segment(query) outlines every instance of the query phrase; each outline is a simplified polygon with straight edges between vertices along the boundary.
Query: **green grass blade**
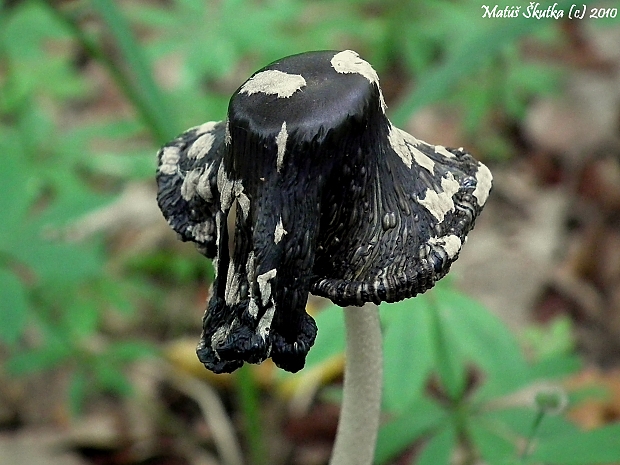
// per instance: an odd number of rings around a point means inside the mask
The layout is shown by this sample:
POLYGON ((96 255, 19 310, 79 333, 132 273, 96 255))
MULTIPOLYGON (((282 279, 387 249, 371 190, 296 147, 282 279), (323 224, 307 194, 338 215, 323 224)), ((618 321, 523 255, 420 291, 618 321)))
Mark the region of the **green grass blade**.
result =
MULTIPOLYGON (((446 61, 437 67, 420 76, 415 88, 395 109, 391 116, 392 121, 397 125, 404 125, 413 112, 426 105, 446 98, 453 89, 464 79, 471 76, 482 66, 497 56, 504 48, 523 36, 530 35, 557 20, 551 19, 538 19, 522 16, 526 12, 523 8, 518 17, 509 19, 487 18, 480 23, 481 27, 472 28, 472 33, 448 50, 446 61)), ((556 9, 568 12, 572 3, 568 1, 561 1, 557 3, 556 9)))
POLYGON ((245 429, 247 444, 249 450, 250 462, 254 465, 267 465, 268 461, 268 453, 264 439, 261 415, 259 392, 257 384, 250 366, 246 364, 236 372, 236 378, 237 397, 240 409, 243 413, 245 424, 245 429))
POLYGON ((148 112, 149 119, 160 143, 164 143, 172 138, 179 132, 171 116, 172 112, 170 111, 163 95, 153 78, 151 69, 147 59, 132 32, 130 26, 113 1, 105 0, 91 0, 91 4, 101 17, 121 52, 126 65, 131 75, 131 84, 135 91, 140 96, 144 111, 148 112))

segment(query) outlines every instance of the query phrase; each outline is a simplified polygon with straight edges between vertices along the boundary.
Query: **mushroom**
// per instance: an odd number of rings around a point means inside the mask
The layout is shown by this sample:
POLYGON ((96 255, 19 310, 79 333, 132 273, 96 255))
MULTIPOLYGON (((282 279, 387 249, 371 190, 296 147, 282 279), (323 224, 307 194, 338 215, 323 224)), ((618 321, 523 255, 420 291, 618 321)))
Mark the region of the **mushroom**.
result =
POLYGON ((464 150, 430 145, 393 126, 384 113, 386 108, 375 70, 354 51, 309 52, 280 59, 256 72, 232 95, 226 121, 210 122, 189 130, 160 150, 157 176, 159 206, 170 225, 184 241, 196 242, 200 252, 213 259, 216 274, 196 354, 207 368, 217 373, 234 371, 245 362, 259 363, 270 357, 280 367, 293 373, 302 368, 318 329, 305 309, 309 291, 344 307, 398 301, 426 291, 448 272, 489 195, 492 179, 489 169, 464 150), (236 204, 233 247, 229 252, 227 216, 236 204))

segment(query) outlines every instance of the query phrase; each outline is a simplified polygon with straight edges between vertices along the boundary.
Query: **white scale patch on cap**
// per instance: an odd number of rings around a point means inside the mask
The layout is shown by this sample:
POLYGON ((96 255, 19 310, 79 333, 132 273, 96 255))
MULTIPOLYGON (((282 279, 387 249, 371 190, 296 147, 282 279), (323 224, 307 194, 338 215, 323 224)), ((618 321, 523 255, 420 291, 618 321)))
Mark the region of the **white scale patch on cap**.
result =
POLYGON ((255 254, 253 250, 251 250, 248 254, 248 258, 246 264, 246 270, 247 278, 249 282, 254 282, 256 269, 255 254))
MULTIPOLYGON (((248 258, 246 264, 246 269, 247 281, 251 283, 255 282, 256 278, 256 265, 255 254, 253 250, 251 250, 248 255, 248 258)), ((250 284, 250 297, 248 305, 248 312, 252 317, 256 319, 259 310, 254 297, 253 288, 250 284)))
MULTIPOLYGON (((214 279, 214 283, 218 276, 219 263, 220 261, 219 254, 219 250, 221 242, 222 220, 223 214, 219 213, 216 213, 215 218, 215 229, 216 227, 215 236, 216 250, 218 251, 212 261, 213 267, 214 279)), ((213 284, 212 282, 211 288, 213 288, 213 284)))
POLYGON ((478 169, 475 176, 477 180, 477 184, 473 194, 476 198, 480 207, 482 207, 487 201, 492 184, 492 175, 489 169, 483 164, 479 162, 478 169))
POLYGON ((290 97, 297 91, 306 85, 305 79, 300 74, 290 74, 277 70, 266 70, 256 74, 247 81, 240 89, 238 93, 246 93, 249 95, 256 93, 274 94, 281 98, 286 98, 290 97))
POLYGON ((226 304, 230 306, 237 304, 241 300, 240 291, 240 278, 239 274, 234 271, 234 267, 233 260, 230 260, 227 272, 225 295, 225 300, 226 304))
POLYGON ((338 73, 355 73, 360 74, 372 83, 378 84, 379 80, 376 72, 369 63, 359 57, 357 53, 351 50, 346 50, 335 54, 331 61, 332 66, 338 73))
POLYGON ((440 145, 436 145, 435 148, 435 152, 444 156, 448 158, 454 158, 455 156, 454 154, 448 151, 445 147, 440 145))
POLYGON ((165 175, 173 175, 177 174, 178 170, 178 166, 180 158, 180 151, 178 147, 174 146, 163 147, 160 161, 159 172, 165 175))
POLYGON ((273 269, 257 276, 257 281, 262 299, 263 306, 266 306, 271 298, 271 285, 269 281, 275 277, 277 273, 277 269, 273 269))
POLYGON ((393 149, 407 166, 411 169, 413 160, 432 174, 434 173, 435 162, 429 157, 416 148, 417 145, 425 143, 417 139, 412 135, 394 126, 390 126, 390 129, 388 137, 390 144, 393 149))
POLYGON ((454 258, 460 250, 462 245, 461 241, 459 237, 455 235, 448 235, 440 237, 432 237, 428 239, 428 244, 432 246, 441 247, 446 253, 450 259, 454 258))
POLYGON ((386 106, 381 89, 379 86, 379 79, 376 72, 369 63, 364 60, 355 52, 351 50, 346 50, 336 54, 331 60, 331 65, 338 73, 347 74, 354 73, 359 74, 366 78, 370 83, 374 83, 377 87, 380 94, 380 102, 382 110, 385 112, 386 106))
POLYGON ((233 200, 233 196, 234 182, 229 179, 223 164, 220 164, 217 175, 217 185, 220 196, 221 210, 225 212, 229 210, 232 205, 233 200))
POLYGON ((260 320, 257 326, 257 331, 264 341, 271 330, 270 329, 275 312, 275 305, 268 308, 263 316, 260 320))
POLYGON ((213 202, 213 194, 211 190, 210 179, 212 175, 214 164, 206 163, 203 174, 199 178, 196 185, 196 191, 199 196, 205 200, 209 202, 213 202))
POLYGON ((199 137, 195 141, 191 146, 187 153, 187 157, 190 159, 202 159, 211 149, 215 140, 215 137, 212 133, 208 132, 199 137))
MULTIPOLYGON (((222 225, 222 219, 220 214, 216 214, 215 216, 216 230, 216 248, 219 250, 221 234, 220 233, 222 225)), ((216 265, 218 264, 219 260, 219 251, 214 258, 213 261, 213 267, 214 273, 217 277, 217 272, 218 268, 216 265)))
POLYGON ((238 203, 241 208, 242 212, 244 218, 247 219, 249 215, 250 205, 250 200, 248 196, 243 192, 243 187, 240 182, 235 183, 236 191, 236 198, 238 203))
POLYGON ((277 172, 280 172, 282 167, 286 148, 287 138, 288 140, 288 135, 286 127, 286 122, 283 122, 281 129, 276 138, 277 152, 277 172))
POLYGON ((248 312, 255 320, 258 314, 258 306, 253 298, 250 298, 248 304, 248 312))
POLYGON ((221 326, 217 328, 217 329, 212 336, 211 341, 211 347, 215 354, 218 359, 220 359, 219 355, 217 352, 217 346, 224 342, 230 332, 230 327, 221 326))
POLYGON ((221 121, 212 121, 204 123, 189 130, 193 129, 197 132, 195 133, 201 134, 211 132, 214 130, 217 125, 221 123, 221 121))
POLYGON ((284 235, 288 233, 284 228, 283 225, 282 218, 280 217, 275 229, 274 234, 274 243, 277 244, 280 242, 284 235))
POLYGON ((217 351, 217 347, 225 341, 231 332, 239 326, 239 322, 236 317, 229 326, 224 325, 219 327, 214 333, 211 339, 211 347, 215 354, 219 361, 220 357, 217 351))
POLYGON ((231 142, 230 124, 228 119, 226 119, 225 128, 225 145, 229 146, 231 142))
POLYGON ((183 199, 187 201, 191 200, 195 196, 198 182, 199 182, 201 172, 200 168, 195 170, 192 170, 186 173, 185 177, 181 186, 181 194, 183 199))
POLYGON ((451 173, 447 173, 446 177, 441 179, 441 184, 442 192, 437 192, 429 188, 427 189, 424 199, 418 198, 418 202, 426 208, 439 222, 443 221, 445 214, 452 210, 454 207, 453 195, 459 192, 460 186, 458 182, 451 173))
POLYGON ((213 223, 209 221, 205 221, 196 225, 190 226, 188 229, 191 233, 195 240, 199 242, 205 242, 211 238, 214 232, 213 223))
POLYGON ((231 207, 234 200, 236 200, 241 208, 243 214, 246 219, 248 218, 250 207, 250 198, 244 193, 244 189, 241 180, 230 180, 222 164, 221 164, 218 171, 217 178, 217 184, 220 195, 221 211, 228 211, 231 207))

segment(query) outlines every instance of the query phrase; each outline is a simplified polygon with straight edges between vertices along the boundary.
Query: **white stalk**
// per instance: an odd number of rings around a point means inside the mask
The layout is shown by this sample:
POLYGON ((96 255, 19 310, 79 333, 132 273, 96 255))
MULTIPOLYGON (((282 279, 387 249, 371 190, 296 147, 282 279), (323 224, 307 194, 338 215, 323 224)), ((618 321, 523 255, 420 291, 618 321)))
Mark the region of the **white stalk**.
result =
POLYGON ((382 339, 378 307, 370 302, 361 307, 350 307, 344 308, 346 335, 346 361, 344 379, 343 399, 337 433, 331 459, 329 465, 371 465, 373 461, 381 409, 382 377, 383 368, 382 339))

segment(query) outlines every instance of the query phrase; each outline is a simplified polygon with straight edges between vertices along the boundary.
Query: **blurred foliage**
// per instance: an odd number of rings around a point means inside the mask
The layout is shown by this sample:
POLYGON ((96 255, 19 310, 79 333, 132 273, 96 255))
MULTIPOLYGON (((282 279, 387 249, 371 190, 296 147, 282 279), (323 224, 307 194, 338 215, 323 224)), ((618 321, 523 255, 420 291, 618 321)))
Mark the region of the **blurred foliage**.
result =
MULTIPOLYGON (((211 278, 199 254, 180 257, 166 250, 148 251, 114 262, 111 238, 101 234, 77 241, 66 231, 82 216, 112 202, 127 183, 153 178, 156 148, 189 126, 225 116, 228 97, 252 71, 280 57, 313 49, 354 49, 375 66, 381 76, 395 75, 392 119, 401 126, 419 108, 442 100, 462 116, 466 131, 488 158, 504 156, 512 151, 504 133, 509 121, 519 121, 530 98, 557 90, 558 71, 547 64, 525 62, 517 40, 524 35, 543 44, 562 42, 557 21, 483 21, 479 1, 281 0, 170 0, 166 1, 26 0, 0 2, 0 151, 3 163, 0 233, 0 342, 7 357, 3 374, 24 375, 65 366, 71 370, 70 403, 76 412, 90 393, 102 391, 125 395, 133 391, 124 370, 128 363, 157 353, 155 333, 115 332, 107 322, 112 317, 138 321, 150 312, 163 312, 164 292, 174 286, 211 278), (103 79, 93 69, 106 71, 103 79)), ((519 443, 537 437, 538 444, 514 463, 602 464, 620 458, 611 436, 619 434, 617 425, 584 434, 529 396, 522 406, 503 402, 513 394, 540 380, 560 377, 577 369, 577 361, 564 343, 544 344, 533 364, 525 360, 513 335, 481 306, 444 285, 424 296, 382 309, 385 332, 385 409, 391 420, 381 429, 376 463, 386 463, 414 441, 426 441, 416 463, 446 463, 454 446, 465 443, 491 465, 517 456, 519 443), (434 380, 439 395, 428 396, 428 379, 434 380)), ((338 311, 333 308, 318 314, 319 338, 308 358, 308 370, 341 354, 344 338, 338 311)), ((257 417, 252 377, 239 376, 240 388, 249 418, 257 417)))
POLYGON ((111 194, 97 190, 82 168, 87 141, 80 128, 59 128, 56 106, 83 99, 89 91, 87 82, 80 77, 72 65, 69 49, 60 45, 72 41, 72 37, 39 5, 27 3, 13 10, 3 11, 0 28, 0 52, 2 56, 0 72, 0 147, 6 179, 0 199, 3 215, 0 227, 0 300, 2 304, 2 329, 0 335, 12 354, 5 368, 9 373, 21 374, 50 369, 62 364, 76 364, 72 387, 74 404, 78 406, 90 386, 124 394, 130 389, 121 371, 122 359, 117 355, 123 351, 125 361, 145 354, 146 347, 134 341, 115 341, 97 348, 94 339, 100 328, 104 309, 120 309, 132 306, 114 277, 104 273, 107 259, 101 238, 92 238, 88 243, 76 244, 56 238, 60 228, 111 199, 111 194), (57 54, 48 51, 52 43, 58 46, 57 54))
MULTIPOLYGON (((443 280, 433 289, 416 298, 380 307, 384 338, 384 381, 383 408, 386 420, 380 429, 375 459, 377 465, 389 463, 416 444, 421 447, 412 464, 433 465, 450 463, 458 448, 462 456, 458 463, 529 464, 585 465, 620 462, 620 445, 615 438, 620 432, 620 423, 587 432, 582 431, 564 416, 569 409, 594 393, 583 390, 571 392, 564 388, 562 380, 580 369, 581 364, 567 338, 565 319, 554 322, 545 332, 540 327, 529 337, 533 342, 529 356, 525 356, 521 343, 500 320, 477 302, 454 290, 449 281, 443 280), (543 346, 538 339, 547 339, 543 346)), ((331 361, 344 351, 344 320, 340 307, 332 306, 317 314, 318 336, 303 372, 295 375, 283 374, 285 378, 305 377, 305 373, 330 369, 331 361)))

